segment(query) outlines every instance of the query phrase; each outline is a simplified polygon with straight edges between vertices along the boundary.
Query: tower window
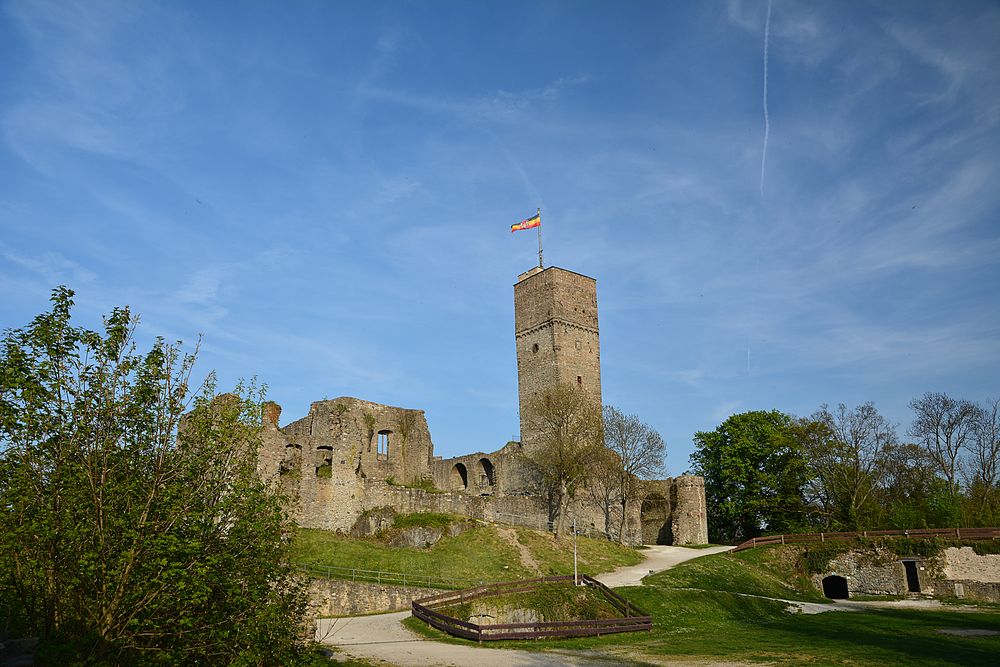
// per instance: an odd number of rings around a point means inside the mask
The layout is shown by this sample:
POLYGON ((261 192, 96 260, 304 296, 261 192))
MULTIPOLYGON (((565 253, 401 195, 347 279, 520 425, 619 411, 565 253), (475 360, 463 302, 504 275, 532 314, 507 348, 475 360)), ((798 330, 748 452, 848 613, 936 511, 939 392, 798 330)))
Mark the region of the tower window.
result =
POLYGON ((532 347, 532 351, 533 353, 537 353, 539 350, 539 346, 536 342, 532 347))
POLYGON ((582 386, 582 376, 577 375, 577 383, 582 386))

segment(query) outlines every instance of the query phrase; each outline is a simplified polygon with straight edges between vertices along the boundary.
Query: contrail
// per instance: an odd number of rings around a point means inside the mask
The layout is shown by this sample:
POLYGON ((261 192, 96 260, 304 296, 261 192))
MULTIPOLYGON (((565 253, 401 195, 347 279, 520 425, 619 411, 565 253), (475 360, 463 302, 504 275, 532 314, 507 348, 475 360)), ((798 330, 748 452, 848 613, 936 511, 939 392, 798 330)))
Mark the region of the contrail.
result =
POLYGON ((763 73, 763 100, 764 132, 763 147, 761 161, 760 184, 760 193, 763 200, 764 194, 764 174, 769 133, 768 93, 768 57, 769 33, 772 4, 772 0, 768 0, 766 20, 765 24, 764 43, 763 62, 764 66, 763 73))

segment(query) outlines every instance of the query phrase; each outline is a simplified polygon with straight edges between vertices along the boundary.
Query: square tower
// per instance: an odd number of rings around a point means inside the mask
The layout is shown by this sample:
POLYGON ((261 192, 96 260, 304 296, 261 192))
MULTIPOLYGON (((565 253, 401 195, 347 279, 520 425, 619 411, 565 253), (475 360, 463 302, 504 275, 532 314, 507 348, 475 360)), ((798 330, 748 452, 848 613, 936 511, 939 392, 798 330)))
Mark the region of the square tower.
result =
POLYGON ((598 317, 595 279, 557 267, 541 268, 535 267, 519 276, 514 288, 515 316, 515 330, 522 443, 528 444, 524 423, 525 406, 533 396, 560 383, 581 387, 591 395, 599 409, 601 404, 600 359, 598 317))

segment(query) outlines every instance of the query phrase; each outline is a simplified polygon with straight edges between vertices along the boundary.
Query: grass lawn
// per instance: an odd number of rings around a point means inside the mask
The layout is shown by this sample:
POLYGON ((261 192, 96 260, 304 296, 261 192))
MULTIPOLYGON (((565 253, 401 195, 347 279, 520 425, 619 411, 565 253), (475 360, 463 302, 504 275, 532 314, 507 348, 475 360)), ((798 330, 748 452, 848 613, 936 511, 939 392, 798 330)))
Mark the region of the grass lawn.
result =
POLYGON ((499 537, 491 526, 481 526, 454 537, 444 538, 430 548, 392 547, 373 539, 356 539, 337 535, 329 531, 302 528, 297 533, 293 548, 293 560, 311 565, 386 571, 473 582, 528 578, 529 572, 522 566, 517 550, 499 537))
MULTIPOLYGON (((986 607, 976 613, 947 610, 874 610, 870 612, 830 612, 814 615, 787 613, 783 603, 720 592, 677 590, 676 586, 732 591, 797 599, 816 599, 812 593, 790 591, 767 565, 768 557, 758 555, 748 559, 741 554, 708 556, 646 578, 644 586, 622 588, 617 591, 651 614, 655 623, 651 633, 634 633, 597 638, 522 642, 492 642, 488 645, 532 650, 559 649, 593 649, 626 663, 661 662, 665 659, 776 663, 784 665, 1000 665, 1000 637, 960 637, 938 634, 937 628, 974 628, 1000 631, 1000 610, 986 607)), ((408 627, 437 638, 444 635, 411 618, 406 621, 408 627)), ((470 643, 448 637, 445 641, 470 643)))
MULTIPOLYGON (((312 529, 298 529, 293 546, 293 561, 320 567, 352 568, 403 573, 457 581, 470 585, 475 582, 491 582, 533 578, 540 575, 523 566, 519 549, 509 540, 502 537, 493 525, 481 524, 454 537, 445 537, 429 548, 391 547, 375 538, 350 538, 327 531, 312 529)), ((573 573, 572 537, 556 542, 549 533, 517 528, 516 533, 518 541, 525 545, 544 575, 573 573)), ((640 551, 605 540, 578 538, 577 545, 580 572, 590 574, 596 574, 642 561, 640 551)), ((436 526, 442 515, 405 515, 397 518, 397 526, 422 525, 433 518, 436 526)))
MULTIPOLYGON (((526 545, 541 568, 543 576, 573 574, 573 536, 565 536, 557 541, 552 534, 524 528, 515 528, 519 542, 526 545)), ((613 570, 621 566, 634 565, 642 561, 644 557, 639 550, 602 539, 578 537, 576 543, 579 572, 594 575, 613 570)))

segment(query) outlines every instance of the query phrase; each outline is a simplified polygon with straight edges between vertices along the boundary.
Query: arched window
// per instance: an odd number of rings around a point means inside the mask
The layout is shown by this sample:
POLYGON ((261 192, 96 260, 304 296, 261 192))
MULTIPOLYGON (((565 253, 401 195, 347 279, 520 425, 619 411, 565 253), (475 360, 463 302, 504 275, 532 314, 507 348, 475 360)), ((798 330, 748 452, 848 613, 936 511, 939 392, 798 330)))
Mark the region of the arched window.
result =
POLYGON ((468 473, 464 464, 460 463, 455 463, 450 474, 451 486, 452 490, 466 490, 468 487, 468 473))
POLYGON ((393 433, 389 430, 379 430, 377 436, 377 458, 383 460, 387 460, 389 456, 389 445, 390 435, 393 433))

